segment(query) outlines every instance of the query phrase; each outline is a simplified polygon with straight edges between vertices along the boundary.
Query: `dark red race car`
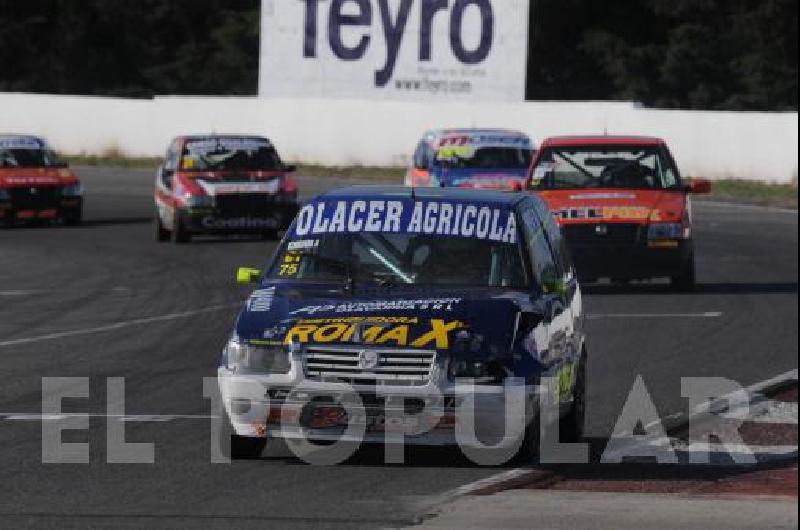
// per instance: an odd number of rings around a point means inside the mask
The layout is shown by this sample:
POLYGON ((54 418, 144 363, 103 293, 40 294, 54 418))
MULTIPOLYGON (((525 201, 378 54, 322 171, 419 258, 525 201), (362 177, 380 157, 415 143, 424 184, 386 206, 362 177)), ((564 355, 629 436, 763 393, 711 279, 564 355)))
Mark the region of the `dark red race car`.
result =
POLYGON ((83 193, 82 186, 78 179, 65 163, 61 162, 44 140, 35 136, 0 134, 0 225, 12 225, 28 222, 62 222, 69 225, 78 225, 82 221, 83 193))
POLYGON ((244 233, 259 234, 266 238, 275 238, 278 232, 291 224, 298 210, 298 191, 296 182, 291 175, 295 168, 284 164, 270 141, 265 138, 253 136, 210 135, 177 137, 170 145, 165 161, 158 171, 155 188, 156 232, 158 241, 189 242, 194 235, 244 233))
POLYGON ((556 216, 572 249, 577 272, 582 279, 589 281, 604 278, 625 282, 629 280, 667 277, 678 290, 693 290, 695 283, 695 256, 690 193, 709 193, 710 183, 704 180, 684 181, 665 142, 661 139, 642 137, 602 136, 598 137, 558 137, 546 139, 534 158, 527 186, 545 200, 556 216))

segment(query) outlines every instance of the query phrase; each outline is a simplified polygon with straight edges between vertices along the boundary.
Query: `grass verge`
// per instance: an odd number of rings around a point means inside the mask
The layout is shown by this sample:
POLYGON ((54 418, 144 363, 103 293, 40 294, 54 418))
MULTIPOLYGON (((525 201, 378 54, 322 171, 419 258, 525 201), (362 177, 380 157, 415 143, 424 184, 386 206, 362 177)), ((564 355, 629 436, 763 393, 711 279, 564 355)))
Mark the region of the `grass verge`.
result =
MULTIPOLYGON (((798 186, 796 178, 791 184, 769 184, 756 181, 751 181, 727 179, 712 181, 712 194, 695 196, 697 200, 720 201, 798 209, 798 186)), ((380 181, 401 183, 407 169, 395 167, 368 167, 360 166, 334 167, 297 163, 297 171, 298 175, 323 176, 339 180, 380 181)), ((158 168, 161 158, 133 158, 123 155, 114 149, 100 155, 63 155, 64 159, 74 165, 153 169, 158 168)))
POLYGON ((712 192, 708 195, 697 195, 696 200, 707 200, 779 207, 793 209, 798 209, 798 187, 796 181, 789 184, 769 184, 755 181, 733 180, 712 181, 712 192))
POLYGON ((81 166, 102 167, 133 168, 142 169, 151 169, 155 170, 161 162, 162 158, 132 157, 124 156, 114 151, 110 151, 99 155, 85 155, 87 154, 73 155, 59 154, 59 157, 71 165, 81 166))

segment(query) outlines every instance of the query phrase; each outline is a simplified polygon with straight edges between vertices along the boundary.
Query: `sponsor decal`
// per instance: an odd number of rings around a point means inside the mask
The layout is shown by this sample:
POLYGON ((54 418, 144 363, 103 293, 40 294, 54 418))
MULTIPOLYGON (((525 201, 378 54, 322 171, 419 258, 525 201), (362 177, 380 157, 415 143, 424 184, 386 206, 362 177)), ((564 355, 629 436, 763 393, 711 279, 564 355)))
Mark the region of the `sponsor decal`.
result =
POLYGON ((216 151, 257 151, 264 148, 271 148, 272 144, 267 139, 251 138, 208 138, 200 140, 191 140, 186 143, 186 148, 192 155, 202 155, 216 151))
POLYGON ((38 150, 44 147, 42 143, 37 139, 20 137, 21 138, 0 138, 0 149, 19 149, 38 150))
POLYGON ((335 323, 327 324, 298 322, 288 332, 284 340, 284 344, 298 343, 302 344, 313 343, 355 343, 354 337, 359 330, 361 337, 359 343, 365 344, 419 348, 435 348, 439 350, 445 350, 449 348, 451 334, 467 327, 460 321, 448 321, 441 319, 432 319, 421 322, 422 325, 368 323, 365 327, 358 323, 335 323))
MULTIPOLYGON (((383 300, 379 301, 344 303, 338 304, 309 306, 295 310, 291 314, 296 315, 305 314, 312 315, 316 313, 371 313, 391 311, 407 311, 411 312, 426 311, 452 311, 453 307, 462 302, 463 298, 442 298, 438 299, 383 300)), ((395 317, 375 317, 368 320, 382 319, 395 317)), ((358 319, 365 320, 361 317, 349 317, 358 319)))
POLYGON ((272 287, 270 288, 257 290, 253 292, 248 301, 247 306, 248 311, 255 312, 267 312, 271 309, 275 294, 276 288, 272 287))
POLYGON ((589 206, 585 207, 577 207, 563 208, 554 212, 555 216, 562 220, 593 220, 598 219, 609 220, 614 219, 637 220, 645 220, 651 218, 651 209, 646 207, 630 206, 598 206, 594 207, 589 206))
POLYGON ((276 219, 272 218, 267 219, 246 217, 225 219, 218 219, 211 217, 206 217, 201 222, 203 227, 209 229, 274 229, 278 228, 278 223, 276 219))
POLYGON ((419 201, 411 202, 379 200, 358 201, 321 201, 302 207, 294 227, 294 237, 339 233, 392 233, 437 235, 480 239, 515 244, 517 240, 517 227, 514 213, 508 210, 475 203, 462 203, 439 201, 419 201))
POLYGON ((319 240, 299 240, 289 242, 288 247, 288 252, 310 251, 314 250, 319 247, 319 240))
POLYGON ((485 147, 501 147, 532 148, 532 143, 529 138, 516 134, 493 134, 479 133, 481 134, 463 135, 464 134, 446 136, 441 139, 438 146, 440 149, 451 146, 455 147, 470 146, 474 148, 485 147))
POLYGON ((422 99, 445 98, 457 96, 483 100, 524 100, 524 67, 530 0, 263 0, 262 11, 260 96, 387 97, 422 99), (280 71, 279 76, 269 74, 280 71))
POLYGON ((621 199, 634 200, 637 198, 637 194, 627 193, 588 193, 586 194, 581 194, 571 195, 570 198, 572 200, 580 200, 621 199))
POLYGON ((280 188, 280 179, 276 178, 266 182, 215 183, 202 180, 196 181, 208 196, 215 196, 229 194, 276 194, 280 188))
POLYGON ((282 262, 279 267, 278 274, 283 277, 291 277, 296 276, 299 272, 302 259, 302 255, 290 253, 284 256, 282 262))
POLYGON ((57 185, 61 183, 59 179, 55 177, 40 176, 26 177, 20 177, 10 176, 3 179, 5 185, 12 186, 40 186, 57 185))

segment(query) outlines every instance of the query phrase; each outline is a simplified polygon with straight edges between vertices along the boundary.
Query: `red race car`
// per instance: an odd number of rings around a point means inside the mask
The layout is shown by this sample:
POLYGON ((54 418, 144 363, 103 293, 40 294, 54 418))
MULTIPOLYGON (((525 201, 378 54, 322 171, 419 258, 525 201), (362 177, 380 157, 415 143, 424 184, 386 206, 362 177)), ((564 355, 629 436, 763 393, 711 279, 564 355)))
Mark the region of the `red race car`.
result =
POLYGON ((536 191, 546 202, 557 218, 571 247, 578 275, 586 282, 608 277, 615 282, 666 277, 678 291, 692 291, 695 285, 695 266, 690 193, 710 193, 710 182, 705 180, 682 181, 678 168, 665 142, 657 138, 610 136, 596 137, 556 137, 545 140, 533 160, 526 188, 536 191))
POLYGON ((164 164, 159 168, 155 185, 156 233, 157 241, 189 242, 194 235, 244 233, 259 234, 266 238, 275 238, 279 230, 289 227, 298 210, 298 190, 295 179, 290 175, 296 168, 284 164, 270 141, 265 138, 252 136, 211 135, 207 136, 185 136, 176 138, 169 147, 164 164))
POLYGON ((34 221, 55 221, 60 220, 69 225, 77 225, 82 221, 83 191, 80 182, 65 163, 61 162, 43 139, 33 136, 0 134, 0 224, 10 225, 34 221))

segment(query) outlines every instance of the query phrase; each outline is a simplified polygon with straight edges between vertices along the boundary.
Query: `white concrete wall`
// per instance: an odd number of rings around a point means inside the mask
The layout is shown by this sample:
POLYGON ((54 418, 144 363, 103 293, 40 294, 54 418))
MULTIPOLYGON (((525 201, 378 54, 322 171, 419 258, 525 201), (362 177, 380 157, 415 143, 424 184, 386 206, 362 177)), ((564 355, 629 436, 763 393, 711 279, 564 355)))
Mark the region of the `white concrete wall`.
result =
POLYGON ((173 136, 188 133, 218 132, 263 134, 274 140, 284 159, 329 165, 404 165, 423 131, 438 127, 506 127, 525 131, 538 141, 550 134, 635 134, 661 136, 668 141, 684 173, 711 178, 734 178, 786 182, 797 178, 798 158, 798 113, 752 113, 665 111, 638 108, 629 103, 589 102, 538 102, 487 104, 453 103, 432 105, 415 102, 302 99, 167 97, 145 100, 58 96, 2 93, 0 97, 0 131, 37 134, 48 138, 55 148, 67 153, 99 154, 112 147, 132 156, 160 156, 173 136))

